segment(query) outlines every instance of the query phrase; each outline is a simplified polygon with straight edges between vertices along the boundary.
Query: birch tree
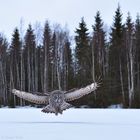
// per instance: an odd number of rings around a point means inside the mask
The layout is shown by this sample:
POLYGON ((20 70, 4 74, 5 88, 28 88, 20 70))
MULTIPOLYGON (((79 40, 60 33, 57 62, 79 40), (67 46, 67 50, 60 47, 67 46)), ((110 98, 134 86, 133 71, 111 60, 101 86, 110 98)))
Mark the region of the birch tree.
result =
POLYGON ((128 15, 126 23, 126 39, 127 55, 127 62, 128 78, 128 85, 129 101, 129 107, 133 106, 132 105, 132 103, 134 99, 134 66, 135 50, 134 35, 134 25, 131 20, 130 14, 128 12, 128 15))
POLYGON ((140 79, 140 18, 139 13, 136 18, 135 25, 135 37, 136 43, 135 41, 136 48, 136 52, 135 50, 136 53, 135 62, 136 66, 135 64, 136 68, 136 74, 135 72, 136 81, 136 86, 139 91, 140 79))

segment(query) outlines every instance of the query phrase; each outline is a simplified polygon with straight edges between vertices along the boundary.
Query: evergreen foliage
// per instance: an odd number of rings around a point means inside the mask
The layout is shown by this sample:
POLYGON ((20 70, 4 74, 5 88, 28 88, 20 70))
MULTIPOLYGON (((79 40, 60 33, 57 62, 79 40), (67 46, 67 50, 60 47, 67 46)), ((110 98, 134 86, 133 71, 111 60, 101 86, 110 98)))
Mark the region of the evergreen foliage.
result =
POLYGON ((77 68, 78 66, 77 73, 77 83, 78 87, 81 86, 88 84, 91 80, 91 71, 92 67, 90 66, 92 66, 91 57, 91 52, 90 39, 87 27, 86 26, 86 22, 85 24, 84 18, 82 18, 80 23, 79 24, 79 28, 75 30, 76 34, 75 38, 76 46, 75 53, 77 61, 77 68))
POLYGON ((109 83, 110 89, 110 97, 111 95, 113 99, 114 98, 117 102, 116 103, 121 101, 119 101, 121 98, 121 86, 120 81, 121 83, 120 74, 120 65, 123 66, 123 64, 121 64, 121 60, 123 59, 121 53, 123 53, 123 28, 122 19, 122 15, 121 10, 119 5, 117 9, 117 11, 116 9, 113 25, 111 29, 110 39, 109 58, 109 69, 110 85, 109 83), (117 100, 118 98, 118 102, 117 100))

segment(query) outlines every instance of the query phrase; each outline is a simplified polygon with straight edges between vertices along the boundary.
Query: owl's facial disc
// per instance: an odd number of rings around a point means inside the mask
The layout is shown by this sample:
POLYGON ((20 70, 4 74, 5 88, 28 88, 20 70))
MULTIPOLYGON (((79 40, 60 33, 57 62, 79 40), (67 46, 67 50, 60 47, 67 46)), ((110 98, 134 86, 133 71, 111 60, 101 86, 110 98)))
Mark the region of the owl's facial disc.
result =
POLYGON ((59 94, 54 94, 54 97, 53 98, 56 103, 61 103, 62 101, 62 96, 59 94))
POLYGON ((62 91, 56 90, 57 91, 53 91, 50 97, 49 104, 50 102, 51 106, 56 107, 60 107, 61 105, 62 103, 63 105, 64 99, 64 93, 62 91))

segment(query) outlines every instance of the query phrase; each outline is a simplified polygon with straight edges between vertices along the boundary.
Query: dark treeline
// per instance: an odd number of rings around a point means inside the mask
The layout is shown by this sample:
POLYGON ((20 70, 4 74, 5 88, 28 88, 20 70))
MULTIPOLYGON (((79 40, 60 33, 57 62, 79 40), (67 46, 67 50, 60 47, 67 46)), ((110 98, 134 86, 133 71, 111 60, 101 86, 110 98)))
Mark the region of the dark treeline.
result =
POLYGON ((14 29, 10 44, 1 33, 0 37, 0 105, 13 107, 17 105, 29 105, 29 103, 17 98, 10 92, 13 88, 34 93, 39 92, 48 92, 56 89, 65 90, 82 87, 95 81, 101 76, 102 78, 102 85, 96 92, 72 103, 77 106, 86 105, 90 107, 107 107, 114 104, 120 104, 126 108, 140 108, 140 18, 138 14, 135 21, 133 22, 129 12, 125 22, 126 23, 122 23, 122 14, 119 5, 114 14, 114 18, 112 26, 110 28, 110 33, 107 37, 108 32, 104 31, 104 24, 99 11, 96 13, 94 25, 92 25, 93 33, 89 32, 83 17, 75 31, 74 44, 72 39, 67 30, 59 26, 53 30, 47 20, 44 26, 44 29, 39 31, 42 36, 42 40, 38 44, 38 35, 30 24, 23 38, 19 32, 18 28, 14 29))

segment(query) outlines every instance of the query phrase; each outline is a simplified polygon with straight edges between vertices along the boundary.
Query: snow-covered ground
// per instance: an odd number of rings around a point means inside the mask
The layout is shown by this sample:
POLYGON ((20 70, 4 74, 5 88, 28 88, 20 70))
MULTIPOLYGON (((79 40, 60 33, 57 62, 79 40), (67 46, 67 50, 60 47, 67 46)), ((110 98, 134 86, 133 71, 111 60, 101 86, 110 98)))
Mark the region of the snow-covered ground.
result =
POLYGON ((0 109, 0 140, 140 140, 140 110, 118 109, 71 109, 64 111, 63 115, 56 116, 53 114, 46 114, 41 112, 41 109, 29 108, 23 109, 17 108, 19 109, 4 109, 0 109))

